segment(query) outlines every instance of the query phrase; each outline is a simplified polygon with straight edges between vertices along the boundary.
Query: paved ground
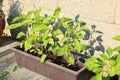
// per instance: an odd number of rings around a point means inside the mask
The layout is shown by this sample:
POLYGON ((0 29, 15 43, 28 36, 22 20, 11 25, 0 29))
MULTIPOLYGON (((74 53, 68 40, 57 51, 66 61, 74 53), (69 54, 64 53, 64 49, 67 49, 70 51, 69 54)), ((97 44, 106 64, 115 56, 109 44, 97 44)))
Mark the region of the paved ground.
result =
POLYGON ((4 37, 3 42, 0 46, 0 80, 51 80, 45 77, 35 73, 24 68, 19 68, 16 62, 15 63, 14 52, 11 51, 10 48, 17 44, 18 44, 18 42, 10 39, 9 37, 6 38, 5 39, 4 37))

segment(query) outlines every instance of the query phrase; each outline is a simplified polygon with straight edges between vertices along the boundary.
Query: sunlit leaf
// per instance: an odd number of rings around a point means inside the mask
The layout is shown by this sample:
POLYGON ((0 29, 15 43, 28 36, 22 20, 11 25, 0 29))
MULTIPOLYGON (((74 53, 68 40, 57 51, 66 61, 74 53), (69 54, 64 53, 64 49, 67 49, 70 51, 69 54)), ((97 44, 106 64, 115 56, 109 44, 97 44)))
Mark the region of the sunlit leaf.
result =
POLYGON ((112 48, 108 47, 106 50, 107 53, 110 58, 111 56, 113 53, 113 52, 112 48))
POLYGON ((83 21, 78 21, 78 23, 79 23, 81 27, 86 25, 87 24, 83 21))
POLYGON ((115 51, 120 51, 120 46, 118 46, 113 49, 115 51))
POLYGON ((60 23, 63 24, 63 23, 73 20, 71 18, 63 17, 60 19, 60 23))
POLYGON ((45 60, 47 56, 48 55, 43 54, 45 55, 42 55, 41 59, 40 60, 42 64, 45 60))
POLYGON ((56 52, 58 52, 58 56, 62 56, 68 54, 69 54, 68 49, 68 45, 65 45, 56 52))
MULTIPOLYGON (((41 10, 42 9, 38 9, 34 12, 34 16, 38 18, 39 18, 41 10)), ((30 15, 32 12, 29 12, 30 15)))
POLYGON ((102 73, 100 73, 96 74, 96 76, 94 78, 94 80, 102 80, 102 73))
POLYGON ((68 57, 67 60, 68 63, 72 65, 74 65, 74 58, 70 57, 68 57))
POLYGON ((50 30, 51 29, 49 29, 45 31, 42 37, 43 41, 44 40, 49 36, 50 30))
POLYGON ((109 59, 107 55, 103 54, 100 54, 101 58, 104 60, 105 60, 109 59))
POLYGON ((85 31, 88 31, 90 29, 88 27, 84 26, 82 26, 81 29, 85 31))
POLYGON ((55 15, 56 19, 59 15, 61 10, 60 7, 57 7, 54 13, 54 17, 55 15))
POLYGON ((99 73, 100 70, 101 72, 101 67, 100 69, 101 64, 98 62, 97 58, 93 57, 94 58, 88 58, 85 62, 84 64, 86 68, 90 71, 94 72, 95 73, 99 73))
POLYGON ((54 39, 50 38, 46 38, 43 43, 43 45, 46 49, 48 43, 52 41, 54 39))
POLYGON ((38 55, 42 55, 43 54, 42 50, 38 49, 37 50, 38 55))
POLYGON ((33 47, 34 46, 30 43, 32 42, 26 41, 25 40, 24 48, 25 46, 25 51, 27 51, 33 47))
POLYGON ((63 33, 62 32, 60 29, 56 29, 58 30, 54 30, 52 33, 53 36, 57 36, 63 33))
POLYGON ((113 37, 113 39, 120 41, 120 35, 116 35, 118 36, 113 37))
POLYGON ((68 26, 70 27, 67 27, 67 32, 70 37, 70 35, 71 33, 73 29, 72 30, 72 26, 68 26))
POLYGON ((67 39, 66 37, 63 37, 60 42, 60 43, 64 43, 67 39))
POLYGON ((74 45, 75 49, 79 52, 83 50, 86 50, 92 47, 89 46, 84 44, 82 44, 76 39, 74 39, 74 45))
POLYGON ((54 44, 50 46, 49 49, 51 51, 54 53, 58 51, 56 50, 59 50, 61 48, 57 45, 54 44))
POLYGON ((11 25, 6 28, 8 29, 16 29, 14 28, 22 27, 27 24, 32 23, 33 23, 33 20, 27 19, 23 20, 22 21, 15 24, 11 24, 11 25))
POLYGON ((42 30, 46 30, 49 29, 48 26, 47 26, 43 24, 39 25, 35 25, 37 26, 33 27, 31 31, 33 32, 37 32, 42 30))
POLYGON ((46 24, 50 23, 54 17, 52 16, 47 16, 43 19, 43 23, 46 24))
POLYGON ((111 66, 115 66, 116 65, 116 61, 111 59, 109 62, 111 66))
POLYGON ((25 33, 21 32, 17 35, 17 38, 22 38, 20 37, 25 36, 25 33))
POLYGON ((28 16, 30 17, 34 12, 34 10, 32 10, 28 12, 27 15, 28 16))

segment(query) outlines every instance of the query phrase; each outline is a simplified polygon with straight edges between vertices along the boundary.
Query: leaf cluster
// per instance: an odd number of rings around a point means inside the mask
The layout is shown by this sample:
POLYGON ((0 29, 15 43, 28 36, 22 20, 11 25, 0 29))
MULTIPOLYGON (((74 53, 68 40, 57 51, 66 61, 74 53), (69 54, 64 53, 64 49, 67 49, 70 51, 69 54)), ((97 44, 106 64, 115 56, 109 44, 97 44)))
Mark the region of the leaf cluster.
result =
POLYGON ((52 52, 55 56, 57 55, 58 57, 61 56, 66 58, 66 62, 71 65, 74 65, 75 61, 75 59, 72 54, 72 52, 80 53, 81 51, 86 50, 90 48, 90 46, 81 43, 81 40, 83 40, 85 36, 85 31, 89 30, 89 28, 87 27, 85 22, 81 21, 75 21, 72 19, 64 16, 60 18, 59 15, 61 10, 58 6, 58 8, 56 8, 53 15, 41 16, 40 17, 41 9, 34 10, 30 11, 26 14, 22 14, 19 16, 13 19, 12 24, 9 26, 8 27, 9 29, 13 29, 24 26, 27 27, 27 33, 20 32, 17 37, 18 38, 20 38, 24 36, 27 38, 21 42, 21 48, 25 47, 24 48, 25 51, 31 51, 29 52, 37 54, 41 56, 41 62, 45 62, 44 61, 48 55, 49 54, 45 54, 44 51, 45 50, 52 52), (15 22, 19 22, 18 23, 14 24, 15 22))
POLYGON ((100 54, 100 55, 99 59, 98 57, 92 57, 87 59, 85 63, 85 65, 87 68, 89 70, 95 73, 96 74, 94 78, 94 80, 110 80, 110 77, 112 77, 120 73, 120 63, 119 65, 120 59, 120 54, 119 53, 115 53, 117 52, 113 49, 109 47, 106 49, 106 54, 100 54))

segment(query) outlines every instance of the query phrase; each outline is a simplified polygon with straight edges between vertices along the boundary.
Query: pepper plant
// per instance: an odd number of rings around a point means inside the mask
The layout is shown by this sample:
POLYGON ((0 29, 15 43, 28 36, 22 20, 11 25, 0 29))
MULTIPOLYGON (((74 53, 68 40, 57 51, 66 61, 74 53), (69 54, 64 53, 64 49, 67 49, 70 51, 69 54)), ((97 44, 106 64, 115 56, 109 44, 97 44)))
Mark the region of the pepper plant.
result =
MULTIPOLYGON (((120 46, 118 46, 114 48, 113 49, 109 47, 107 48, 106 53, 102 54, 100 54, 100 57, 92 57, 87 59, 84 65, 85 65, 87 69, 95 73, 95 75, 94 80, 112 80, 110 78, 116 75, 120 74, 120 63, 119 65, 120 60, 120 56, 119 52, 120 50, 120 46)), ((120 41, 120 35, 118 35, 114 37, 114 39, 120 41)))
POLYGON ((13 22, 15 22, 19 20, 19 23, 8 26, 9 29, 14 29, 23 26, 23 25, 27 27, 27 33, 25 34, 22 32, 19 33, 17 37, 18 38, 24 36, 27 38, 21 42, 20 46, 22 49, 23 47, 25 51, 29 51, 31 53, 36 54, 41 58, 41 62, 45 62, 44 61, 48 56, 48 58, 53 58, 55 59, 59 57, 63 57, 65 62, 69 65, 74 65, 75 63, 75 58, 73 54, 73 52, 78 53, 78 54, 84 50, 86 50, 90 48, 91 47, 87 45, 82 43, 81 40, 83 40, 85 36, 85 31, 90 29, 88 27, 87 29, 86 23, 82 21, 75 21, 72 19, 64 16, 60 18, 59 15, 61 10, 58 6, 58 8, 56 8, 53 15, 41 16, 40 15, 41 9, 34 10, 30 11, 26 14, 22 14, 14 19, 13 18, 13 22), (52 57, 51 57, 51 53, 54 56, 52 57))

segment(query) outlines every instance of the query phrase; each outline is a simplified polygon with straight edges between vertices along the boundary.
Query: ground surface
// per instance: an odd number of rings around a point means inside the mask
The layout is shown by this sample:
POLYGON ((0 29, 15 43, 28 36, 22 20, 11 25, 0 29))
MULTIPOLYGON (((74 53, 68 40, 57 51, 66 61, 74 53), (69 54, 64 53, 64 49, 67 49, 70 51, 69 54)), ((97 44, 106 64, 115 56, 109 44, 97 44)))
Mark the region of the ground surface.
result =
POLYGON ((9 38, 5 38, 4 37, 3 42, 0 46, 0 80, 51 80, 41 75, 35 73, 27 69, 23 68, 18 68, 20 67, 16 68, 14 67, 17 67, 17 64, 15 60, 14 54, 15 53, 11 51, 10 48, 18 44, 19 43, 15 41, 13 40, 12 40, 8 37, 9 38))

